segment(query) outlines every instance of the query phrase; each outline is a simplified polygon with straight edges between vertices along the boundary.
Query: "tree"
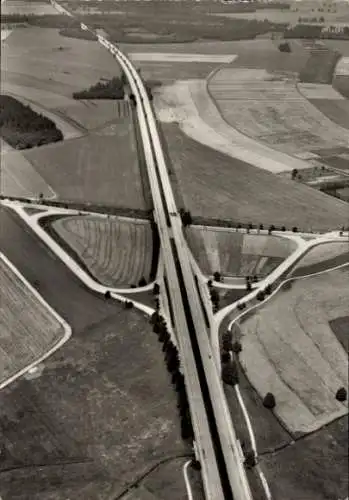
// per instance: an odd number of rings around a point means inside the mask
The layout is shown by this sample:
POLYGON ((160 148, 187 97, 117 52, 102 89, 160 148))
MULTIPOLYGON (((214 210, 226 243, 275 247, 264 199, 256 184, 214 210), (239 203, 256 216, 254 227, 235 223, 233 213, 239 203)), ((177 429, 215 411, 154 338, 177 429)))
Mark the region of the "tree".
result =
POLYGON ((283 225, 281 229, 284 233, 286 231, 286 227, 284 226, 283 225))
POLYGON ((153 290, 153 294, 155 295, 159 295, 160 291, 160 287, 158 283, 154 283, 153 290))
POLYGON ((233 345, 232 340, 227 338, 222 340, 222 346, 224 351, 232 351, 233 345))
POLYGON ((109 290, 107 290, 104 295, 105 299, 109 299, 111 298, 111 294, 109 290))
POLYGON ((265 292, 261 290, 257 293, 256 298, 258 299, 256 300, 263 301, 265 298, 265 292))
POLYGON ((192 459, 191 464, 190 464, 193 469, 197 471, 200 471, 201 469, 201 465, 200 461, 196 460, 197 459, 192 459))
POLYGON ((298 229, 296 226, 292 228, 292 232, 296 233, 298 230, 298 229))
POLYGON ((138 285, 139 287, 143 287, 147 285, 147 282, 144 276, 143 275, 139 281, 138 285))
POLYGON ((289 43, 287 42, 283 42, 285 43, 281 43, 278 47, 278 48, 280 52, 289 53, 291 52, 291 48, 289 43))
POLYGON ((346 401, 347 397, 347 390, 343 387, 342 387, 338 389, 336 395, 336 399, 341 402, 342 402, 346 401))
POLYGON ((263 406, 269 409, 273 409, 276 405, 276 403, 274 395, 272 393, 268 392, 264 398, 263 401, 263 406))
POLYGON ((214 272, 213 276, 215 281, 220 282, 221 280, 221 276, 220 272, 216 271, 217 272, 214 272))
POLYGON ((240 342, 239 341, 235 341, 232 345, 232 350, 235 354, 239 354, 242 350, 242 346, 240 342))
POLYGON ((248 292, 252 291, 252 285, 250 281, 247 281, 246 284, 246 291, 248 292))
POLYGON ((254 467, 257 463, 256 457, 254 451, 252 450, 250 450, 245 452, 245 458, 244 465, 248 468, 250 469, 254 467))
POLYGON ((270 295, 272 291, 272 286, 273 285, 269 284, 265 287, 264 293, 265 291, 265 294, 270 295))
POLYGON ((125 301, 124 304, 125 309, 129 309, 133 308, 134 305, 132 301, 125 301))
POLYGON ((211 288, 212 286, 212 281, 210 278, 207 283, 208 287, 211 288))
POLYGON ((263 230, 264 229, 264 225, 262 224, 259 225, 259 230, 263 230))
POLYGON ((274 225, 270 225, 268 229, 268 234, 272 234, 272 230, 273 232, 275 230, 275 226, 274 225))
POLYGON ((224 364, 222 367, 222 379, 225 384, 233 386, 237 384, 239 379, 238 378, 238 371, 237 366, 235 361, 224 364))
POLYGON ((224 364, 230 362, 231 357, 229 352, 227 351, 222 351, 221 356, 221 363, 224 364))

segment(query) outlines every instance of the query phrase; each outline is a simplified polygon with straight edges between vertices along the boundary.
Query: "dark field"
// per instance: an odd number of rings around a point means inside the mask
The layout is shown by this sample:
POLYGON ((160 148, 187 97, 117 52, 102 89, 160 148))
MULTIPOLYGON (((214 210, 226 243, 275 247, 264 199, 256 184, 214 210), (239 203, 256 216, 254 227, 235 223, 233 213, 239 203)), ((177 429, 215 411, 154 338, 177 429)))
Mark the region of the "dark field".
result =
POLYGON ((337 99, 339 100, 331 99, 309 99, 309 102, 319 109, 323 113, 331 120, 341 126, 345 128, 349 128, 349 100, 345 100, 337 99))
MULTIPOLYGON (((188 450, 181 440, 175 395, 166 371, 160 346, 150 328, 149 321, 136 311, 123 309, 117 302, 108 302, 89 293, 50 252, 7 211, 2 208, 0 215, 2 238, 1 249, 13 262, 30 282, 37 280, 40 291, 45 298, 72 326, 73 334, 70 341, 45 362, 42 374, 30 380, 20 380, 3 390, 0 397, 0 419, 3 453, 0 476, 0 494, 4 500, 65 500, 69 498, 82 498, 88 500, 116 498, 127 487, 163 459, 187 454, 188 450)), ((183 478, 175 468, 174 474, 180 485, 183 478)), ((154 492, 162 482, 158 481, 154 486, 154 492)))
POLYGON ((349 76, 342 76, 336 75, 334 78, 332 83, 335 89, 348 99, 349 99, 349 76))
POLYGON ((239 19, 227 19, 223 17, 209 15, 210 13, 227 12, 232 7, 219 4, 201 4, 193 2, 183 3, 157 2, 154 7, 153 2, 130 2, 119 4, 112 1, 106 1, 102 3, 90 1, 88 5, 84 2, 63 2, 62 5, 69 10, 77 12, 85 24, 97 27, 101 26, 111 35, 111 40, 116 41, 140 43, 152 41, 157 42, 169 41, 180 42, 192 41, 198 39, 207 39, 228 40, 253 38, 257 35, 266 33, 275 26, 280 26, 273 23, 253 20, 239 19))
POLYGON ((280 177, 239 160, 234 160, 185 136, 175 124, 161 124, 166 142, 172 169, 175 173, 178 189, 186 207, 195 216, 232 219, 241 223, 285 225, 287 227, 297 226, 299 230, 325 230, 338 228, 348 223, 348 207, 346 203, 321 193, 308 187, 280 177))
POLYGON ((275 453, 263 456, 261 464, 271 488, 272 495, 275 500, 292 500, 296 499, 309 500, 334 500, 346 498, 348 491, 348 470, 347 466, 348 460, 347 444, 348 434, 348 417, 346 416, 332 423, 313 434, 299 440, 294 444, 275 453))
POLYGON ((334 320, 330 321, 330 326, 337 338, 341 343, 346 351, 349 352, 349 316, 345 316, 343 317, 337 318, 334 320))

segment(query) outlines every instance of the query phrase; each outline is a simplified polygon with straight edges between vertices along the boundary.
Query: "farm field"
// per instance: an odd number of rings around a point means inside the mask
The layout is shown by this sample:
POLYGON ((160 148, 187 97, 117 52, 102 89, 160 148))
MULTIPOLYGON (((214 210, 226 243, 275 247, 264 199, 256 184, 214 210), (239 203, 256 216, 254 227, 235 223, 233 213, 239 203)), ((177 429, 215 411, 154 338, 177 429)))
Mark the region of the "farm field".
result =
POLYGON ((58 11, 48 2, 42 1, 29 2, 18 0, 7 0, 1 4, 1 11, 2 15, 11 15, 15 14, 30 15, 57 15, 58 11))
POLYGON ((347 354, 329 326, 329 321, 346 314, 348 299, 348 266, 346 268, 295 281, 289 291, 282 290, 272 299, 241 324, 243 350, 241 354, 241 362, 249 379, 262 398, 268 391, 274 394, 276 401, 275 412, 289 430, 294 434, 311 432, 347 413, 347 403, 341 403, 334 398, 339 387, 347 387, 347 354))
POLYGON ((330 326, 333 332, 336 336, 339 341, 343 346, 343 347, 349 355, 349 316, 343 316, 330 321, 330 326))
POLYGON ((281 450, 265 455, 261 459, 261 466, 268 480, 273 497, 277 500, 293 500, 297 498, 311 500, 345 499, 348 492, 348 477, 347 473, 348 453, 348 417, 345 416, 314 433, 281 450))
POLYGON ((114 287, 128 287, 132 284, 137 285, 142 276, 149 282, 151 272, 153 248, 151 227, 149 221, 124 220, 116 218, 105 218, 94 216, 72 216, 59 218, 50 225, 66 245, 88 270, 100 283, 114 287))
POLYGON ((319 111, 325 115, 333 122, 344 128, 349 128, 349 100, 343 99, 320 99, 309 99, 309 102, 316 107, 319 111))
POLYGON ((227 230, 215 230, 208 227, 204 229, 192 226, 186 230, 186 235, 189 246, 203 273, 210 275, 217 271, 224 277, 235 276, 245 276, 250 275, 265 276, 273 270, 296 249, 296 245, 292 240, 275 236, 253 235, 234 232, 227 230))
POLYGON ((243 134, 228 124, 224 119, 217 108, 207 90, 207 85, 205 80, 194 79, 196 80, 180 80, 171 85, 164 86, 154 90, 154 103, 159 121, 166 123, 177 123, 182 131, 188 136, 204 145, 228 155, 234 159, 240 159, 262 169, 275 173, 291 171, 295 168, 299 170, 308 167, 308 163, 301 158, 292 157, 243 134))
POLYGON ((39 360, 43 355, 57 344, 66 334, 64 326, 40 300, 25 283, 15 273, 0 256, 0 273, 1 295, 0 322, 0 387, 9 379, 33 363, 39 360))
POLYGON ((73 39, 60 36, 58 29, 29 27, 15 29, 2 47, 1 69, 2 73, 2 90, 19 97, 26 98, 30 103, 41 107, 43 111, 48 110, 65 120, 71 125, 80 126, 80 135, 85 130, 97 127, 117 117, 117 103, 98 101, 77 101, 72 98, 73 92, 82 90, 96 83, 102 78, 111 78, 120 74, 120 68, 111 55, 96 42, 73 39))
POLYGON ((180 194, 184 206, 196 217, 232 219, 236 222, 272 224, 289 227, 297 226, 299 230, 333 230, 347 224, 348 207, 346 203, 307 187, 258 168, 240 160, 234 159, 192 140, 182 133, 175 124, 162 123, 161 127, 164 135, 176 189, 180 194))
POLYGON ((23 152, 13 150, 7 145, 5 149, 1 148, 1 171, 1 176, 0 191, 1 195, 24 197, 30 197, 37 198, 41 192, 47 199, 54 197, 55 193, 53 189, 33 167, 31 163, 25 158, 23 152))
POLYGON ((139 169, 137 147, 129 104, 125 102, 109 101, 77 101, 72 98, 72 93, 86 88, 104 78, 119 76, 120 69, 112 56, 95 42, 61 37, 56 29, 26 27, 15 30, 3 46, 2 69, 2 83, 4 91, 18 96, 40 111, 56 118, 67 129, 82 137, 74 137, 63 142, 58 149, 42 147, 26 152, 17 166, 18 155, 14 153, 8 154, 4 160, 6 174, 5 193, 19 196, 43 193, 46 197, 48 190, 54 191, 60 199, 127 206, 133 203, 138 207, 144 205, 142 185, 139 169))
POLYGON ((330 264, 337 259, 347 258, 349 263, 349 242, 329 242, 314 247, 296 264, 292 271, 292 275, 301 276, 303 272, 313 268, 314 273, 318 267, 319 271, 336 266, 336 264, 332 265, 330 264))
POLYGON ((85 136, 46 147, 41 147, 24 153, 26 159, 32 164, 35 169, 54 189, 59 200, 74 201, 127 208, 141 209, 147 209, 143 195, 143 191, 139 168, 137 147, 134 134, 132 121, 130 116, 126 123, 115 123, 101 131, 85 136))
MULTIPOLYGON (((1 241, 2 249, 30 282, 38 280, 41 293, 46 299, 71 325, 73 332, 71 340, 44 362, 39 377, 19 380, 0 392, 0 418, 5 447, 1 465, 0 495, 5 499, 62 500, 69 498, 83 498, 87 500, 105 500, 121 495, 127 487, 162 461, 192 453, 180 437, 180 427, 176 404, 176 396, 167 374, 160 345, 143 315, 135 310, 125 310, 118 302, 108 301, 88 292, 73 276, 66 267, 42 246, 33 233, 23 230, 23 223, 7 210, 1 209, 0 217, 1 241)), ((178 492, 183 486, 183 473, 173 466, 173 483, 178 480, 178 492)), ((156 482, 154 477, 153 491, 162 496, 167 487, 166 483, 156 482)))
POLYGON ((227 122, 244 134, 259 141, 264 142, 276 149, 295 155, 300 152, 313 151, 324 147, 349 146, 349 141, 347 131, 332 122, 307 101, 296 89, 295 82, 284 77, 269 74, 263 70, 256 70, 241 68, 223 68, 210 77, 208 88, 220 111, 227 122))
POLYGON ((100 3, 96 1, 88 2, 63 2, 62 5, 69 10, 77 13, 84 20, 95 26, 102 25, 104 30, 110 34, 112 40, 134 43, 150 42, 159 43, 166 41, 186 42, 204 38, 228 40, 235 39, 247 39, 267 32, 274 27, 273 23, 258 23, 247 20, 237 20, 211 15, 214 12, 227 12, 233 7, 217 3, 208 5, 201 5, 197 2, 181 3, 167 2, 163 4, 157 3, 155 10, 153 3, 145 2, 124 2, 120 4, 110 1, 104 1, 100 3))

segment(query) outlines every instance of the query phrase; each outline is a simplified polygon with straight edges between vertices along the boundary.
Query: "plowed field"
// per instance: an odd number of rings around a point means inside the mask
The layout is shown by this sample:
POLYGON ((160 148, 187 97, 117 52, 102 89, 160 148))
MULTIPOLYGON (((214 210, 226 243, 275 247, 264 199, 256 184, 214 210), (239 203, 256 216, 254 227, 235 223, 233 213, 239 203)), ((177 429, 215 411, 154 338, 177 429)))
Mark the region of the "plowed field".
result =
POLYGON ((268 74, 266 71, 241 68, 224 68, 215 73, 209 82, 209 89, 223 116, 230 124, 246 135, 268 144, 274 148, 292 154, 324 147, 349 146, 348 134, 346 130, 332 122, 307 101, 297 90, 293 81, 268 74))
POLYGON ((153 248, 151 228, 149 222, 137 221, 128 222, 113 218, 108 219, 90 216, 73 216, 59 219, 53 223, 53 228, 85 265, 94 277, 103 284, 115 287, 129 286, 137 283, 143 276, 148 282, 151 271, 152 255, 153 248))
POLYGON ((223 276, 240 276, 253 275, 264 276, 268 274, 284 260, 297 247, 293 241, 275 236, 254 235, 238 233, 225 230, 216 230, 209 228, 202 229, 193 226, 187 229, 186 233, 188 244, 202 271, 207 275, 211 275, 216 271, 220 272, 223 276))
POLYGON ((58 342, 64 335, 64 330, 62 325, 28 287, 7 265, 0 257, 0 288, 1 292, 0 323, 0 385, 20 371, 37 360, 58 342))
POLYGON ((241 360, 250 381, 262 397, 269 391, 275 395, 276 403, 275 412, 292 433, 312 431, 347 413, 347 402, 341 403, 335 399, 336 391, 342 386, 347 387, 348 380, 348 359, 347 354, 331 329, 329 322, 334 319, 346 315, 348 310, 348 289, 349 267, 344 269, 333 271, 294 282, 291 289, 286 291, 282 290, 252 316, 241 324, 243 344, 241 360))

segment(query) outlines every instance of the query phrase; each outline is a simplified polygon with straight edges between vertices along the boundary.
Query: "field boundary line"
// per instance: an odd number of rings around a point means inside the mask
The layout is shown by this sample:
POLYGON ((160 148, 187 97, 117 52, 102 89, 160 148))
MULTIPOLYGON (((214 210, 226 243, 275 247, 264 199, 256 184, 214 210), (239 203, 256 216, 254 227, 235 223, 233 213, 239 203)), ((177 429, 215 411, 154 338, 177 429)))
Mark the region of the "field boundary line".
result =
POLYGON ((25 278, 9 259, 0 251, 0 258, 16 276, 24 285, 61 325, 63 329, 64 333, 63 337, 52 347, 35 361, 31 363, 4 381, 0 383, 0 390, 30 370, 43 361, 61 347, 65 343, 66 343, 72 334, 72 330, 69 324, 58 314, 29 282, 25 278))

